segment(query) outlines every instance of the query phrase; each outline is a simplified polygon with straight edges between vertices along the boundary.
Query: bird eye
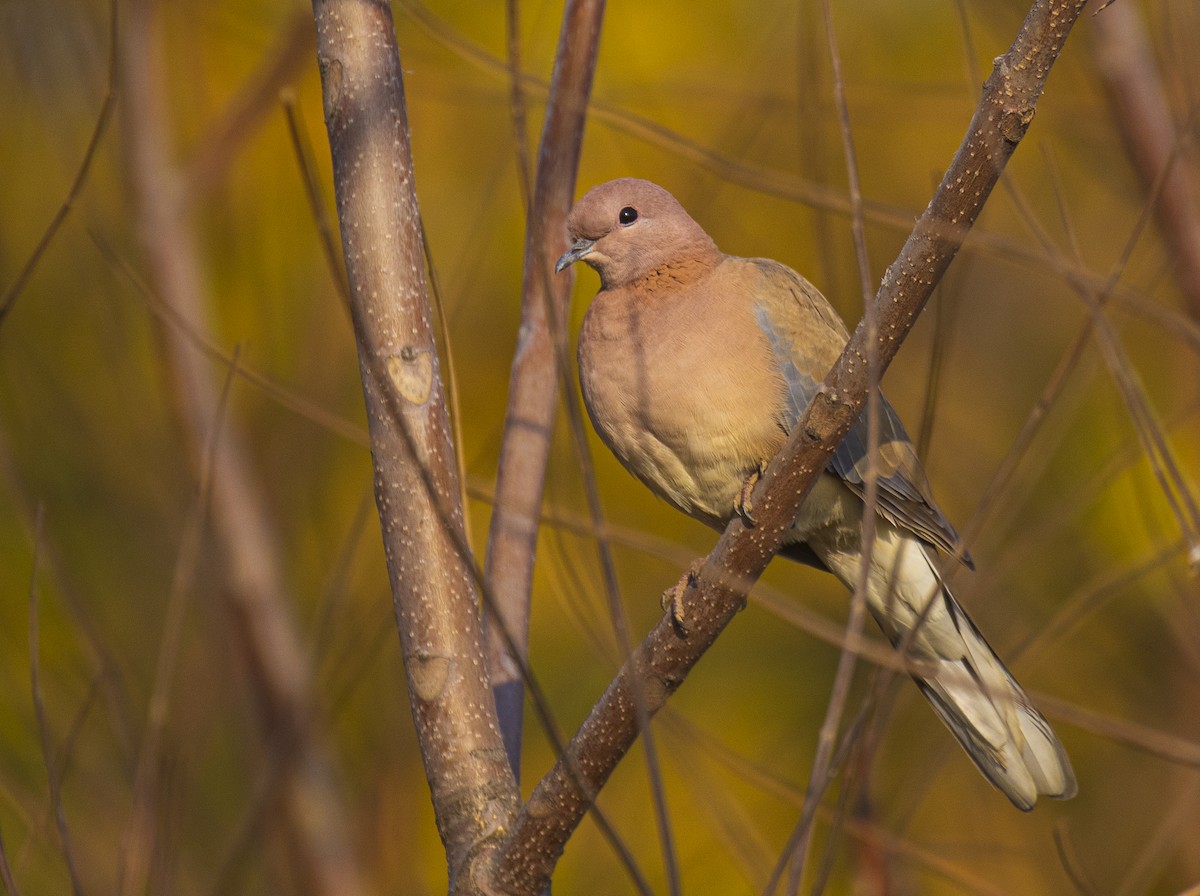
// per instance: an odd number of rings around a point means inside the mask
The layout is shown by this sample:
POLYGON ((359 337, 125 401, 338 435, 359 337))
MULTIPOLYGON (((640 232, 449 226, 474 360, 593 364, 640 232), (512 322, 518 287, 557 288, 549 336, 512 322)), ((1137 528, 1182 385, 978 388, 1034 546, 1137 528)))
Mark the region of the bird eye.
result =
POLYGON ((619 213, 618 219, 621 225, 629 225, 638 219, 638 211, 632 207, 624 207, 619 213))

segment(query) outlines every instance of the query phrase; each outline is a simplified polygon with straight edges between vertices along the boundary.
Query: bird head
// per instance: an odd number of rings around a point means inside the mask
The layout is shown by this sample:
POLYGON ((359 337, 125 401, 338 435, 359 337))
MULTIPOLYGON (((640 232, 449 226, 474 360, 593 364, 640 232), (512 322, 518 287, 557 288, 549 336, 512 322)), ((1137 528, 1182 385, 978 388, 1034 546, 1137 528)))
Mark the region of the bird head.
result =
POLYGON ((603 183, 591 189, 578 201, 568 216, 567 227, 573 245, 557 261, 554 271, 559 272, 575 262, 581 260, 599 272, 603 289, 619 288, 651 274, 685 265, 689 267, 715 265, 722 257, 714 242, 667 190, 646 180, 624 178, 603 183))

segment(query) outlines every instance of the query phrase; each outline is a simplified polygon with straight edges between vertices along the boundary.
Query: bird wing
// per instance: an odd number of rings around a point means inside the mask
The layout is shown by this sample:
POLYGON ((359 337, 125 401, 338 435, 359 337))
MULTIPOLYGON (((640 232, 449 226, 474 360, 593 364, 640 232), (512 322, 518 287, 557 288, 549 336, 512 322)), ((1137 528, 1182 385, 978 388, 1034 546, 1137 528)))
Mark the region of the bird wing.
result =
MULTIPOLYGON (((775 354, 778 370, 787 388, 781 422, 789 434, 800 420, 849 337, 840 318, 816 288, 793 270, 771 260, 753 259, 762 277, 755 294, 757 319, 775 354)), ((887 520, 948 553, 954 553, 961 540, 956 530, 938 507, 909 436, 893 407, 880 395, 880 435, 878 455, 878 510, 887 520)), ((868 424, 865 413, 857 419, 827 465, 856 494, 864 498, 867 467, 868 424)), ((963 555, 965 564, 972 566, 969 556, 963 555)))

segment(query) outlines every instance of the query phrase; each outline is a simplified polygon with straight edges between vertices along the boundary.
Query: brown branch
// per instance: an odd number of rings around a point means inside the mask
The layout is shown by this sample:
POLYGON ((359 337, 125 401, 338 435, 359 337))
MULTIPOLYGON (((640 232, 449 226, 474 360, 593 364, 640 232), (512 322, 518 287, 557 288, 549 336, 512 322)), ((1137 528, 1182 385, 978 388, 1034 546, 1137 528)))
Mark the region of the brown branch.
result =
POLYGON ((535 789, 500 857, 495 877, 505 892, 534 895, 545 885, 567 840, 588 805, 637 736, 633 695, 641 693, 650 712, 659 709, 744 603, 745 588, 764 571, 807 494, 864 405, 868 390, 868 355, 878 350, 880 371, 886 369, 942 274, 948 267, 1030 123, 1045 80, 1086 0, 1037 0, 1008 52, 997 60, 963 142, 931 202, 885 276, 874 303, 878 318, 878 344, 869 347, 865 326, 859 326, 787 445, 769 466, 754 495, 757 525, 749 530, 735 518, 707 560, 695 584, 683 598, 689 631, 681 637, 666 618, 659 622, 625 664, 553 768, 535 789), (580 775, 587 787, 575 783, 580 775))
POLYGON ((485 567, 494 605, 486 607, 489 669, 506 747, 514 772, 519 768, 524 692, 520 668, 526 661, 530 602, 538 523, 555 414, 560 358, 565 355, 565 323, 572 280, 553 276, 554 261, 566 248, 565 217, 572 203, 605 0, 572 0, 564 11, 546 119, 540 145, 534 194, 527 222, 520 330, 510 378, 510 390, 485 567), (513 657, 496 627, 504 626, 520 654, 513 657))
MULTIPOLYGON (((362 886, 347 834, 346 815, 314 723, 310 670, 291 611, 273 524, 249 458, 244 434, 229 421, 212 451, 212 524, 225 566, 226 586, 222 591, 234 622, 235 636, 251 673, 250 680, 270 745, 284 745, 274 758, 286 765, 280 823, 302 859, 314 893, 361 893, 362 886)), ((201 466, 206 441, 218 424, 221 387, 209 362, 183 333, 209 333, 205 269, 183 189, 182 171, 171 156, 170 108, 167 99, 160 3, 153 0, 130 2, 126 36, 119 48, 126 145, 125 159, 137 223, 144 247, 153 291, 187 327, 161 327, 160 338, 187 450, 194 467, 201 466)), ((141 892, 149 870, 143 859, 152 853, 143 843, 135 853, 141 857, 124 882, 127 892, 141 892)))
POLYGON ((466 556, 461 504, 431 319, 401 70, 390 7, 384 0, 313 0, 318 52, 337 203, 375 470, 375 490, 413 714, 440 834, 447 853, 451 892, 479 892, 469 863, 490 841, 508 829, 519 803, 516 783, 506 760, 487 677, 470 558, 466 556))

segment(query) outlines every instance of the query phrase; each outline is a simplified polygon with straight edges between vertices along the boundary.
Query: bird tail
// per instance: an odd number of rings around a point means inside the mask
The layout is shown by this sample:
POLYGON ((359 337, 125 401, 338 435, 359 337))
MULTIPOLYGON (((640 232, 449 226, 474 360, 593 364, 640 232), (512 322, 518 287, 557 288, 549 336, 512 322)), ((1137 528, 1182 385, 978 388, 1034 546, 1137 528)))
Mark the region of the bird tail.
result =
POLYGON ((960 657, 938 657, 931 673, 913 674, 915 682, 983 775, 1024 812, 1032 809, 1040 793, 1059 800, 1074 797, 1078 786, 1066 751, 1047 722, 944 585, 940 595, 966 649, 960 657))
MULTIPOLYGON (((1074 796, 1078 787, 1067 754, 1049 725, 943 583, 923 542, 881 521, 868 580, 868 608, 894 645, 903 647, 913 662, 912 676, 937 713, 985 777, 1023 811, 1031 810, 1040 794, 1063 800, 1074 796)), ((827 554, 821 559, 846 582, 853 582, 861 556, 827 554)))

